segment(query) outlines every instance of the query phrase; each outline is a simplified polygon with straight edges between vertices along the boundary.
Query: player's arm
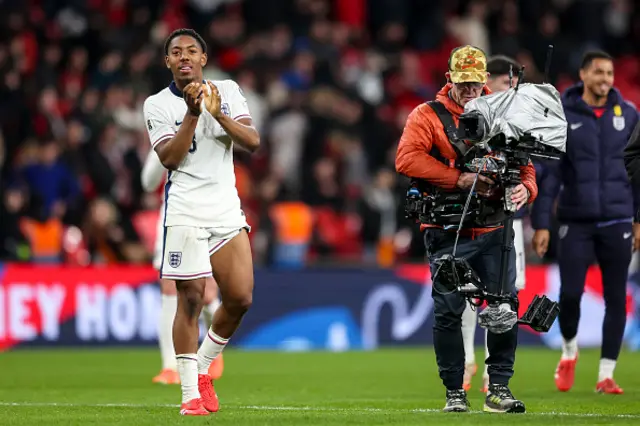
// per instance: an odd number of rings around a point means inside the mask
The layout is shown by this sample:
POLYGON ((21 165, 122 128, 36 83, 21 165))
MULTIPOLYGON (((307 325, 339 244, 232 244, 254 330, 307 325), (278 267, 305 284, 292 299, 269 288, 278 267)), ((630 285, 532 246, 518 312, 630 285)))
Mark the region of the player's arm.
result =
POLYGON ((198 116, 193 115, 189 110, 185 115, 177 133, 172 137, 165 140, 161 141, 154 145, 154 149, 163 166, 170 170, 176 170, 185 158, 192 144, 198 120, 198 116))
POLYGON ((234 142, 250 152, 254 152, 260 147, 260 138, 259 134, 253 125, 251 118, 244 117, 237 120, 225 115, 215 117, 225 131, 231 138, 234 142))
POLYGON ((551 221, 553 213, 553 207, 558 196, 562 185, 562 178, 561 169, 569 167, 566 161, 566 155, 559 161, 549 161, 544 164, 544 171, 538 179, 538 194, 536 202, 534 203, 531 216, 533 229, 538 230, 547 230, 551 229, 551 221))
POLYGON ((164 167, 170 170, 176 170, 183 161, 191 147, 200 113, 200 105, 203 93, 201 83, 190 83, 183 91, 185 100, 188 107, 182 122, 177 132, 174 132, 170 120, 163 111, 163 110, 147 100, 144 106, 144 112, 151 142, 154 149, 157 154, 160 161, 164 167))
POLYGON ((164 175, 165 169, 155 151, 150 151, 148 154, 142 169, 141 178, 141 182, 144 192, 153 192, 161 185, 164 175))
POLYGON ((253 124, 246 100, 243 95, 237 83, 230 81, 232 86, 228 95, 230 106, 229 115, 224 114, 221 108, 221 98, 218 89, 213 83, 209 82, 212 93, 211 102, 207 105, 207 109, 218 122, 233 141, 250 152, 254 152, 260 147, 260 136, 253 124))

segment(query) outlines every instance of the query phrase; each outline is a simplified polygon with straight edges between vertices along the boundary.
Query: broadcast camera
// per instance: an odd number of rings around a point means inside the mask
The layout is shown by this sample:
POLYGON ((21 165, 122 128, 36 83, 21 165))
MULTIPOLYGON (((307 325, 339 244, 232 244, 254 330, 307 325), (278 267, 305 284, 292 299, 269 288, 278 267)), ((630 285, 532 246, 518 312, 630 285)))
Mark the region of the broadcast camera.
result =
POLYGON ((435 260, 436 269, 433 279, 438 275, 440 284, 449 292, 458 291, 474 305, 479 307, 485 300, 489 305, 478 317, 481 326, 497 334, 507 332, 517 323, 527 325, 539 332, 546 332, 551 328, 559 312, 558 304, 543 296, 536 296, 520 320, 509 304, 513 297, 508 290, 507 274, 509 253, 512 249, 513 233, 512 221, 517 208, 511 200, 511 192, 520 182, 520 168, 529 164, 532 158, 556 160, 565 152, 567 125, 558 91, 549 84, 522 84, 524 69, 520 69, 518 85, 504 92, 484 96, 469 102, 460 118, 455 139, 471 146, 462 156, 461 169, 477 174, 469 194, 445 192, 420 181, 413 181, 407 193, 405 204, 406 216, 427 224, 439 225, 445 229, 458 228, 453 253, 435 260), (487 227, 504 225, 500 279, 500 291, 495 294, 489 293, 477 274, 465 259, 456 257, 458 238, 462 227, 487 227), (489 177, 505 192, 498 200, 481 199, 474 191, 479 174, 489 177))

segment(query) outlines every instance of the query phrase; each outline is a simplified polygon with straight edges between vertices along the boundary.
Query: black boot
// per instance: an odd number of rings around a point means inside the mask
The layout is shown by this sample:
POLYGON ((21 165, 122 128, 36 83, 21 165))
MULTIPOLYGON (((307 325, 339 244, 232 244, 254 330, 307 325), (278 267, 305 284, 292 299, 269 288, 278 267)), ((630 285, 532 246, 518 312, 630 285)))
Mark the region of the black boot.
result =
POLYGON ((445 412, 469 412, 470 406, 466 392, 462 389, 457 390, 446 390, 446 404, 443 410, 445 412))

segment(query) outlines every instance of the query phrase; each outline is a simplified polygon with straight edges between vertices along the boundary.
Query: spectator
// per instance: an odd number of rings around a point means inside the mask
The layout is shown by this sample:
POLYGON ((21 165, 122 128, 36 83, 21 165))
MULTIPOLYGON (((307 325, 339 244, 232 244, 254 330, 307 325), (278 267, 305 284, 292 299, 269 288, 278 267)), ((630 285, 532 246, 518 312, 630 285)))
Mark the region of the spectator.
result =
POLYGON ((105 198, 96 198, 90 206, 88 219, 85 225, 85 233, 91 257, 93 262, 111 264, 124 262, 129 263, 140 263, 151 262, 150 254, 144 247, 130 221, 123 217, 118 211, 116 205, 105 198))
POLYGON ((374 264, 378 263, 378 259, 379 253, 383 253, 385 248, 393 245, 393 240, 397 230, 398 224, 396 215, 398 198, 394 192, 395 172, 388 169, 380 169, 375 177, 373 185, 366 190, 361 202, 360 209, 363 224, 362 229, 362 237, 365 247, 365 259, 374 264))
POLYGON ((46 140, 39 148, 37 161, 26 165, 17 171, 15 180, 24 185, 31 196, 30 209, 31 215, 40 222, 45 222, 52 218, 62 220, 69 209, 75 207, 78 200, 79 190, 76 177, 70 169, 60 159, 60 148, 57 142, 53 140, 46 140))
POLYGON ((26 191, 22 190, 18 187, 13 187, 2 192, 2 204, 0 204, 0 258, 15 261, 25 261, 30 260, 30 248, 28 240, 21 231, 20 222, 20 218, 25 212, 26 201, 25 197, 26 191))

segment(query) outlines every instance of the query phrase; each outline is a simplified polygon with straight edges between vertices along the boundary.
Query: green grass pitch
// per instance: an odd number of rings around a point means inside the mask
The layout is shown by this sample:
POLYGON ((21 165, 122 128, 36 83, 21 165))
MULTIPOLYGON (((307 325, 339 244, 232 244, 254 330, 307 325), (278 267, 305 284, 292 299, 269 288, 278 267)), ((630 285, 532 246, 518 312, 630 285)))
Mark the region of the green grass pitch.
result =
POLYGON ((552 376, 559 353, 541 348, 522 348, 518 351, 516 373, 511 384, 513 392, 526 403, 528 414, 482 414, 481 372, 476 376, 469 396, 474 413, 440 413, 444 400, 444 391, 438 377, 432 347, 406 349, 388 349, 371 352, 319 353, 244 352, 229 350, 225 353, 225 374, 216 386, 222 405, 221 412, 200 418, 178 416, 179 386, 153 385, 150 380, 159 368, 159 353, 155 349, 39 350, 21 350, 0 354, 0 425, 125 425, 202 424, 231 425, 461 425, 466 423, 482 425, 519 424, 640 425, 640 353, 622 352, 615 376, 626 393, 620 396, 600 395, 594 392, 599 354, 596 350, 582 351, 577 370, 576 384, 571 392, 561 393, 555 390, 552 376))

